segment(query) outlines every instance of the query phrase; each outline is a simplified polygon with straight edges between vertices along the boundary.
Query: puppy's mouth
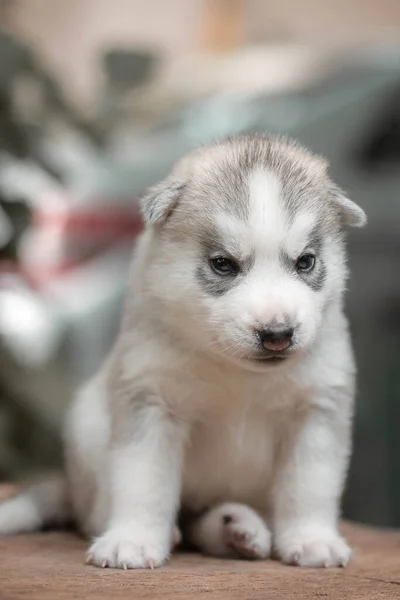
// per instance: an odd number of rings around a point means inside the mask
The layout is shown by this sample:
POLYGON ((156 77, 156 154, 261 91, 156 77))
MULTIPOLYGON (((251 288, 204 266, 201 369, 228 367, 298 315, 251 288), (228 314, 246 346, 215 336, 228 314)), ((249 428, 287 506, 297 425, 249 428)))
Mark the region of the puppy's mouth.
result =
POLYGON ((277 355, 259 356, 250 357, 246 360, 249 360, 254 363, 261 364, 268 366, 278 365, 284 362, 290 358, 290 355, 275 354, 277 355))
POLYGON ((276 355, 268 355, 263 356, 257 355, 250 355, 235 359, 233 357, 233 360, 236 364, 252 371, 260 372, 264 372, 273 369, 277 369, 281 366, 285 364, 289 361, 291 355, 276 354, 276 355))
POLYGON ((246 360, 254 364, 263 365, 266 367, 271 366, 277 366, 283 363, 288 361, 292 358, 296 356, 297 352, 295 348, 291 347, 285 351, 277 352, 268 351, 264 353, 259 353, 251 355, 246 357, 246 360))
POLYGON ((275 355, 273 356, 256 357, 252 357, 249 359, 260 363, 269 363, 273 364, 277 363, 277 364, 289 358, 287 355, 275 355))
POLYGON ((291 351, 290 352, 280 353, 250 354, 239 357, 231 356, 230 355, 229 360, 238 366, 252 371, 263 372, 273 369, 278 369, 280 366, 290 362, 293 357, 298 353, 291 351))

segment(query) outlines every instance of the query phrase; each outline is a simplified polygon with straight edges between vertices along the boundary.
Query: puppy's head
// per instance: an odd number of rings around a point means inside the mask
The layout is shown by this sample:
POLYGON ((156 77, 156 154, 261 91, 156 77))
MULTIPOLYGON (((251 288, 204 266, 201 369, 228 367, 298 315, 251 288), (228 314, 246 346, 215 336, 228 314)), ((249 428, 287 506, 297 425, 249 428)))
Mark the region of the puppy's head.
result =
POLYGON ((325 161, 286 139, 263 136, 235 138, 195 152, 181 161, 168 179, 149 191, 142 203, 143 214, 151 235, 146 281, 151 294, 159 299, 164 317, 201 349, 216 352, 247 367, 257 369, 269 367, 299 354, 311 345, 319 333, 326 307, 341 301, 346 275, 344 243, 345 225, 362 226, 366 220, 365 213, 342 193, 329 178, 325 161))

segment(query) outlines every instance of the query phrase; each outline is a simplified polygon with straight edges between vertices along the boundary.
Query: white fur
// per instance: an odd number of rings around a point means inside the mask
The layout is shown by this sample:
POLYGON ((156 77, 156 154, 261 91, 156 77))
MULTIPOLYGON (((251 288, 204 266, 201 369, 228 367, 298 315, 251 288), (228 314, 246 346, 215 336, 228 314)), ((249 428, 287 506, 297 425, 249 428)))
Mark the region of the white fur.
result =
POLYGON ((289 227, 285 237, 285 248, 289 256, 294 259, 302 253, 306 247, 307 239, 316 224, 316 216, 311 212, 305 211, 300 213, 289 227))
POLYGON ((257 169, 252 171, 249 177, 249 205, 250 211, 249 224, 251 231, 251 238, 254 243, 263 254, 268 250, 273 253, 284 237, 286 228, 286 221, 281 198, 281 186, 279 180, 276 175, 266 170, 257 169))
POLYGON ((0 530, 3 535, 7 535, 14 532, 17 525, 19 533, 37 530, 42 524, 42 519, 38 508, 33 498, 29 495, 24 496, 20 495, 7 502, 5 502, 0 513, 0 530))
MULTIPOLYGON (((116 349, 101 371, 78 394, 69 416, 65 442, 72 508, 85 534, 96 536, 88 552, 88 561, 97 565, 124 568, 160 566, 169 555, 179 505, 201 513, 189 527, 189 536, 203 551, 224 556, 234 545, 235 551, 259 559, 269 555, 272 534, 274 547, 284 562, 308 566, 335 566, 347 564, 351 551, 337 532, 339 504, 349 457, 355 369, 342 304, 345 276, 344 251, 334 237, 325 239, 326 285, 317 293, 283 268, 278 258, 282 248, 295 257, 315 223, 313 212, 301 212, 291 224, 282 207, 281 184, 275 175, 258 169, 249 175, 249 221, 216 211, 214 220, 226 245, 233 243, 244 256, 254 252, 255 260, 249 273, 224 296, 210 296, 199 287, 195 269, 200 253, 194 236, 177 241, 149 228, 138 243, 132 275, 133 295, 116 349), (297 325, 296 357, 278 366, 247 360, 254 348, 254 329, 286 315, 297 325), (123 422, 126 437, 115 439, 111 433, 123 422), (109 377, 117 367, 118 377, 110 389, 109 377), (231 523, 223 523, 227 513, 235 515, 231 523)), ((8 514, 0 506, 0 530, 5 530, 5 514, 18 521, 18 505, 8 514)))
POLYGON ((18 494, 0 503, 0 535, 6 535, 31 532, 41 528, 45 525, 51 525, 55 526, 64 525, 70 518, 65 479, 56 472, 43 479, 32 483, 25 493, 18 494))
POLYGON ((197 519, 189 530, 188 534, 189 540, 207 554, 223 557, 240 557, 252 559, 264 559, 269 556, 271 549, 271 533, 262 518, 253 510, 246 505, 235 503, 227 503, 213 507, 203 516, 197 519))

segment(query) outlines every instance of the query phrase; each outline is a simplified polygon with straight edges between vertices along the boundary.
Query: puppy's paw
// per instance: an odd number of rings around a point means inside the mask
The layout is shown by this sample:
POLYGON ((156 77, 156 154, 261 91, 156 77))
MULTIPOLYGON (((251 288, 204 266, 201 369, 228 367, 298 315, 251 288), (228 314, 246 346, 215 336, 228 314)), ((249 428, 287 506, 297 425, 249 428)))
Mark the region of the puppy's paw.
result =
POLYGON ((249 559, 265 559, 269 556, 271 549, 271 535, 265 523, 256 512, 244 505, 237 505, 236 509, 231 505, 227 505, 222 517, 222 535, 226 545, 241 557, 249 559))
POLYGON ((240 557, 248 559, 264 559, 269 556, 271 548, 271 534, 265 522, 254 510, 243 504, 227 503, 213 508, 198 520, 192 531, 192 540, 202 551, 215 556, 228 557, 240 557))
POLYGON ((344 567, 348 564, 351 554, 351 550, 344 539, 334 530, 312 525, 309 527, 294 528, 286 531, 281 535, 277 536, 276 543, 276 549, 283 563, 294 565, 308 567, 344 567))
POLYGON ((111 528, 93 542, 87 553, 87 563, 102 567, 129 569, 154 568, 162 565, 169 555, 171 546, 171 536, 170 532, 166 535, 162 532, 154 531, 150 528, 146 529, 142 526, 129 523, 125 526, 120 526, 111 528))

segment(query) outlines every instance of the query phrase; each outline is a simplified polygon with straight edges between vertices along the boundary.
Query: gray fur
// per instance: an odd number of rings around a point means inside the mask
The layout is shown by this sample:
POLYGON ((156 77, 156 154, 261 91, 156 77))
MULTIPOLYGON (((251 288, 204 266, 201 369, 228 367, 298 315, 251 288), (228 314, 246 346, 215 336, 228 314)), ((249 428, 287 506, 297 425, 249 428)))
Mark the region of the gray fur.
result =
POLYGON ((326 267, 322 258, 317 259, 316 265, 310 274, 306 274, 300 275, 305 284, 306 284, 312 289, 317 292, 322 290, 326 277, 326 267))
POLYGON ((173 209, 179 198, 184 187, 184 183, 175 181, 171 182, 166 181, 159 184, 150 189, 147 193, 141 200, 142 215, 147 225, 154 225, 165 220, 173 209))
POLYGON ((320 291, 323 287, 326 277, 326 267, 322 256, 323 242, 321 235, 321 225, 319 225, 311 232, 307 246, 304 248, 304 252, 310 251, 316 255, 316 265, 310 273, 298 273, 295 267, 295 262, 282 251, 280 255, 280 260, 288 272, 298 275, 306 285, 315 291, 320 291))
POLYGON ((335 204, 339 207, 343 220, 344 225, 355 227, 362 227, 366 225, 367 219, 365 212, 356 204, 348 198, 345 192, 344 192, 334 184, 331 184, 330 189, 331 198, 335 204))
POLYGON ((250 271, 255 259, 254 253, 246 257, 242 257, 240 245, 236 245, 234 240, 223 240, 220 235, 216 227, 210 225, 209 227, 201 229, 197 232, 198 241, 203 250, 196 272, 197 277, 203 289, 209 294, 213 296, 220 296, 232 289, 240 280, 240 279, 250 271), (231 274, 219 274, 214 272, 210 264, 210 258, 214 258, 218 256, 223 256, 236 262, 238 266, 238 272, 231 274))
POLYGON ((207 260, 203 260, 199 265, 196 271, 197 278, 206 293, 213 296, 220 296, 224 294, 234 287, 237 284, 239 275, 234 275, 228 274, 224 275, 220 275, 212 271, 207 260))
POLYGON ((217 210, 226 211, 242 219, 246 219, 248 215, 248 197, 247 176, 254 169, 265 168, 276 174, 282 183, 282 199, 290 218, 294 219, 298 211, 306 207, 321 217, 321 229, 332 234, 340 234, 343 225, 360 226, 365 225, 366 219, 364 211, 345 196, 342 191, 330 180, 326 161, 304 148, 296 142, 287 138, 268 135, 248 135, 226 140, 193 152, 178 162, 171 176, 172 184, 164 183, 158 188, 154 189, 144 202, 144 213, 148 223, 153 223, 160 220, 160 216, 167 213, 173 206, 175 219, 188 218, 188 211, 193 220, 204 219, 204 214, 213 212, 217 210), (185 208, 180 210, 181 199, 185 204, 185 208), (159 188, 161 196, 156 196, 159 188))
POLYGON ((320 291, 323 287, 326 277, 326 267, 323 258, 317 254, 315 268, 309 273, 301 273, 296 270, 294 261, 283 252, 280 253, 280 261, 287 271, 295 276, 297 276, 308 286, 315 291, 320 291))

